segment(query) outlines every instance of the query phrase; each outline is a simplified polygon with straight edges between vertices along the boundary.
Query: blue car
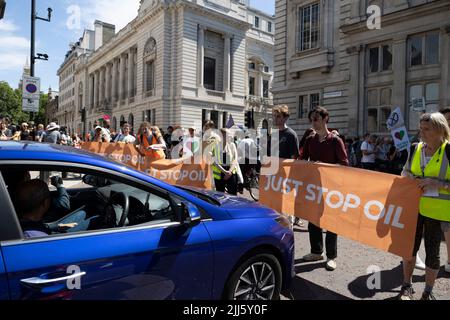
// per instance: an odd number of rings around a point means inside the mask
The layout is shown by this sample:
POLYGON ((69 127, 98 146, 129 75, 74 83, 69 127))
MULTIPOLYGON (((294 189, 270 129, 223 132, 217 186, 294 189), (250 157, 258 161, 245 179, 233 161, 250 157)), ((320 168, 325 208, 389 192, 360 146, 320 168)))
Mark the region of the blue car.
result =
POLYGON ((175 187, 133 169, 94 154, 72 148, 40 143, 7 141, 0 144, 0 299, 20 300, 25 299, 116 299, 253 300, 278 299, 282 290, 288 288, 294 276, 294 237, 288 219, 273 210, 245 199, 200 189, 175 187))

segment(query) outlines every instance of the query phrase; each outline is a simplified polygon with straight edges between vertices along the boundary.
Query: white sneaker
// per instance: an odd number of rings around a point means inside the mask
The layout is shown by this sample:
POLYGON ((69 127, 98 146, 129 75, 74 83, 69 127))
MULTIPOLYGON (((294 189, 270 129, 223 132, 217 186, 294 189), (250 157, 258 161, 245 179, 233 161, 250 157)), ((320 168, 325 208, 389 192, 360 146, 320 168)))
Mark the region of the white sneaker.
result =
POLYGON ((445 266, 445 272, 450 273, 450 263, 447 263, 445 266))
POLYGON ((334 271, 336 268, 337 267, 336 262, 334 259, 328 259, 326 263, 326 270, 330 271, 334 271))
POLYGON ((422 270, 426 270, 426 266, 424 262, 421 260, 420 256, 417 255, 416 258, 415 269, 422 270))
POLYGON ((317 254, 311 253, 304 256, 303 256, 302 260, 308 262, 324 260, 324 254, 317 254))

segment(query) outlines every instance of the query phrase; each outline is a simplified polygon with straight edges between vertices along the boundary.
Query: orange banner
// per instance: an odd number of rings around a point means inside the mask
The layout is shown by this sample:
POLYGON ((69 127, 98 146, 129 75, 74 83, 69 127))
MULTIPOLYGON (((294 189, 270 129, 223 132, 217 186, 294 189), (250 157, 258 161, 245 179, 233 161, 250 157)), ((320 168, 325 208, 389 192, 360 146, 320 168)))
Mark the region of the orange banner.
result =
POLYGON ((205 163, 201 164, 194 164, 186 163, 175 160, 160 160, 152 161, 139 153, 133 144, 113 143, 107 143, 89 142, 82 145, 82 149, 101 155, 105 157, 122 163, 144 172, 154 177, 170 184, 174 185, 212 189, 212 176, 210 166, 205 163))
POLYGON ((421 192, 416 182, 410 179, 387 174, 374 172, 353 168, 291 160, 285 160, 279 164, 278 173, 270 172, 268 166, 263 166, 260 178, 260 202, 280 212, 302 218, 339 235, 403 257, 412 257, 421 192))

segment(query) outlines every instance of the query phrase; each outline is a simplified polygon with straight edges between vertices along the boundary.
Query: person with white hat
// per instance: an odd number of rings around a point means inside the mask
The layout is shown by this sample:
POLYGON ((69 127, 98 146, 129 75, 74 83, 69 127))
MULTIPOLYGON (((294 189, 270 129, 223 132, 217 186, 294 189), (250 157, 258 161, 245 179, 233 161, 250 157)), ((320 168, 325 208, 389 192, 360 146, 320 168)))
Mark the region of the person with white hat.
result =
POLYGON ((57 144, 59 144, 61 140, 61 135, 59 131, 60 128, 61 127, 54 122, 52 122, 46 127, 46 131, 42 134, 42 142, 57 144))

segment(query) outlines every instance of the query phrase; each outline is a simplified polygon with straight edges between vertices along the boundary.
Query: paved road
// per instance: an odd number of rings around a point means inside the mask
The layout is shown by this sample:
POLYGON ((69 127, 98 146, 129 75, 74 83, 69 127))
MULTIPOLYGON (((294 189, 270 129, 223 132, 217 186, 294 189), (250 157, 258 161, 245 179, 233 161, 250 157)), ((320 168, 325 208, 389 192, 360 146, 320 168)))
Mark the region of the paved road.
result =
MULTIPOLYGON (((285 292, 282 297, 283 300, 332 300, 355 299, 391 299, 398 294, 402 281, 402 268, 399 257, 361 244, 341 237, 338 240, 338 250, 337 269, 332 272, 325 270, 325 261, 308 263, 302 262, 301 257, 310 251, 308 233, 305 221, 305 227, 295 228, 296 254, 295 266, 297 275, 289 292, 285 292), (379 271, 380 286, 375 289, 369 289, 367 285, 368 280, 374 278, 368 271, 369 266, 375 266, 379 271)), ((445 273, 442 266, 437 280, 434 293, 437 299, 450 299, 450 273, 445 273)), ((415 283, 416 295, 419 299, 424 286, 425 276, 425 271, 415 270, 413 281, 415 283)), ((64 181, 67 188, 73 187, 81 182, 76 179, 64 181)), ((445 242, 441 244, 441 258, 442 264, 447 256, 445 242)), ((424 261, 425 258, 424 247, 422 244, 420 255, 424 261)), ((249 193, 245 192, 243 196, 251 200, 249 193)))
MULTIPOLYGON (((378 300, 391 299, 398 294, 402 283, 402 271, 401 258, 392 254, 387 253, 341 237, 338 238, 338 250, 337 269, 331 273, 325 269, 325 261, 304 263, 301 258, 310 252, 308 228, 305 221, 305 227, 294 227, 295 234, 296 258, 295 262, 296 274, 291 290, 283 295, 282 300, 333 300, 356 299, 371 299, 378 300), (373 271, 367 270, 372 266, 378 270, 380 287, 370 290, 366 283, 375 284, 373 271)), ((437 299, 450 300, 450 274, 445 272, 442 266, 435 286, 434 293, 437 299)), ((419 300, 424 287, 425 271, 415 270, 413 280, 416 296, 419 300)), ((447 255, 445 242, 441 244, 441 261, 443 265, 447 255)), ((418 255, 425 261, 424 243, 418 255)), ((250 199, 249 192, 245 192, 243 196, 250 199)))

